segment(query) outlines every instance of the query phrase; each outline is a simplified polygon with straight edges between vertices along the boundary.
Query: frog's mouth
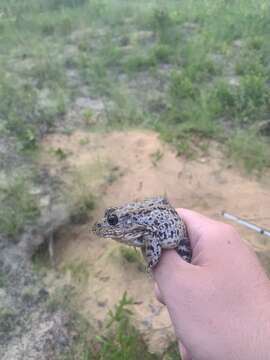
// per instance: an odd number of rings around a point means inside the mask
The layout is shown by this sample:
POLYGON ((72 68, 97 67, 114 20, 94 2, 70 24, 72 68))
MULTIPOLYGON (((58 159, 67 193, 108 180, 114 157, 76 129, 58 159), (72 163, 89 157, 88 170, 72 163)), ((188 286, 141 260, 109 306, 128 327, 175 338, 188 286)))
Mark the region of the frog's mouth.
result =
POLYGON ((111 238, 119 242, 120 242, 132 245, 135 244, 135 246, 141 246, 142 242, 142 238, 145 232, 145 228, 142 226, 138 226, 138 225, 127 229, 117 228, 117 226, 110 226, 106 224, 98 222, 93 225, 92 230, 97 236, 107 238, 111 238))

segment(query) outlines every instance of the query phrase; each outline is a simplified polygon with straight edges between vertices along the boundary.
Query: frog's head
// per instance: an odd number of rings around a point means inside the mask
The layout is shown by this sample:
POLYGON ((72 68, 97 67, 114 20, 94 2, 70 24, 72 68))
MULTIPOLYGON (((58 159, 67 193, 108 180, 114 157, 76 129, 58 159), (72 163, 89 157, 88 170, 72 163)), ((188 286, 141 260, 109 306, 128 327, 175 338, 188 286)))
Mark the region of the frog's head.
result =
POLYGON ((107 238, 111 238, 123 243, 136 246, 142 246, 143 242, 142 238, 146 231, 146 226, 138 223, 138 217, 136 213, 129 208, 124 207, 122 208, 110 208, 106 210, 103 218, 98 222, 94 224, 92 230, 97 236, 107 238))

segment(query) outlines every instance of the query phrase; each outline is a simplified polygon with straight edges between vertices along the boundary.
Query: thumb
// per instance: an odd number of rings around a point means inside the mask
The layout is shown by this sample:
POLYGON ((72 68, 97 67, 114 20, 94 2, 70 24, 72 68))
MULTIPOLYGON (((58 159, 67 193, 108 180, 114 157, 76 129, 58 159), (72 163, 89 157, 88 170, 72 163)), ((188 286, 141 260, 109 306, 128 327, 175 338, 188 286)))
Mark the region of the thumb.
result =
POLYGON ((187 228, 188 234, 192 249, 194 249, 201 237, 205 232, 205 230, 209 228, 210 225, 216 224, 216 221, 213 220, 194 211, 182 208, 178 209, 176 209, 179 215, 184 222, 187 228))
MULTIPOLYGON (((182 272, 185 270, 187 271, 193 266, 185 261, 177 254, 175 250, 163 250, 161 258, 158 264, 153 271, 155 277, 157 277, 156 281, 160 282, 157 280, 164 276, 171 276, 177 272, 182 272)), ((196 247, 196 245, 200 238, 203 231, 209 224, 209 223, 214 221, 196 212, 190 210, 184 209, 176 209, 180 217, 184 222, 187 228, 188 235, 190 242, 192 250, 196 247)))
MULTIPOLYGON (((153 270, 153 275, 162 295, 164 294, 164 290, 168 287, 168 285, 177 281, 181 282, 186 279, 191 277, 195 274, 197 274, 197 266, 190 264, 185 261, 179 256, 175 250, 163 250, 161 258, 158 264, 153 270)), ((195 248, 205 230, 210 224, 215 223, 215 221, 208 218, 196 212, 190 210, 184 209, 177 209, 178 214, 183 220, 186 225, 191 246, 193 252, 195 248)))
POLYGON ((174 249, 169 250, 163 250, 161 257, 158 264, 153 270, 153 275, 154 279, 158 285, 158 286, 162 293, 163 288, 170 283, 175 281, 176 277, 179 281, 180 279, 185 277, 190 270, 195 267, 195 266, 187 262, 180 257, 174 249))

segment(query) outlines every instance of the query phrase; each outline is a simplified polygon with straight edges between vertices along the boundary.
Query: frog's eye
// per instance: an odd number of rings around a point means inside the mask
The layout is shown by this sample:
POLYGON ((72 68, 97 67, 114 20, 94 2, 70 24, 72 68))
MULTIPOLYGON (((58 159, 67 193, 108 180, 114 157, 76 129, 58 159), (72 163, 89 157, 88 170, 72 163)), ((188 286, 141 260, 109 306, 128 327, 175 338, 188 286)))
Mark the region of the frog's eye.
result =
POLYGON ((118 219, 117 215, 113 214, 109 214, 107 218, 108 224, 112 226, 113 226, 117 225, 118 221, 118 219))

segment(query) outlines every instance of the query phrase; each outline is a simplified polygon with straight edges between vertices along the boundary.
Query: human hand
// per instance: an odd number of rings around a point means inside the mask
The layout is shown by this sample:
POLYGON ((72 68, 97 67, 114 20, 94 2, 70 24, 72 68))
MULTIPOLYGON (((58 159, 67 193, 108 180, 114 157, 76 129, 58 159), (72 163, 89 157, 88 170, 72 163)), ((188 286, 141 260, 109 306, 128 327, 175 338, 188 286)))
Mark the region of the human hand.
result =
POLYGON ((182 360, 247 360, 252 359, 265 360, 270 358, 270 283, 252 250, 241 239, 237 232, 229 225, 212 220, 197 213, 186 209, 178 209, 179 214, 186 224, 193 251, 193 259, 191 265, 182 260, 174 250, 163 251, 162 256, 159 263, 153 271, 158 299, 166 305, 179 343, 182 360))

